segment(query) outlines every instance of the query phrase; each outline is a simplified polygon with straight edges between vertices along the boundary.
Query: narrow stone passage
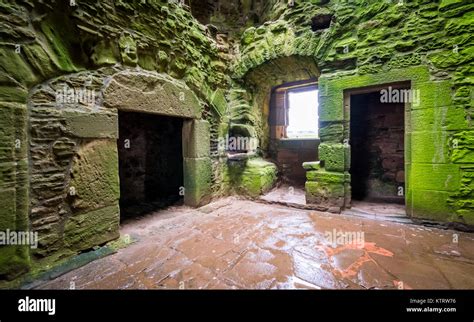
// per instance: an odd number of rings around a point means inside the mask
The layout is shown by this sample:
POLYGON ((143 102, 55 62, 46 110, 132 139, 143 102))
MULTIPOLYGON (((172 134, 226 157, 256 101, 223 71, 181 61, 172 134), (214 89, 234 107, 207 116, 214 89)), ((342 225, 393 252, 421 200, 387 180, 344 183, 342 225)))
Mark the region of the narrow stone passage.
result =
POLYGON ((265 204, 229 197, 194 210, 185 206, 172 207, 123 224, 121 231, 122 237, 128 235, 138 241, 108 257, 97 260, 38 287, 44 289, 68 289, 73 281, 76 289, 278 289, 468 289, 474 289, 474 236, 468 233, 352 216, 332 214, 265 204))

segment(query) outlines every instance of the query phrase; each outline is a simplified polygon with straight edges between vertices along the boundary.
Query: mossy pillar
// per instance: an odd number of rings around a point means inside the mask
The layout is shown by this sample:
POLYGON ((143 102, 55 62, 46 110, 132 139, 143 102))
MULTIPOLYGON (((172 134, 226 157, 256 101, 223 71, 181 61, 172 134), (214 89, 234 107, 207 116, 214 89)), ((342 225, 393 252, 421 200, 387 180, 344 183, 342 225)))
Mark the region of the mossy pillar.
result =
MULTIPOLYGON (((0 231, 6 234, 7 231, 14 232, 29 232, 28 217, 28 184, 27 175, 28 171, 27 150, 27 141, 26 128, 27 118, 26 105, 19 103, 9 103, 3 102, 0 107, 0 127, 2 130, 0 134, 0 231)), ((28 270, 30 266, 29 252, 30 245, 7 245, 0 246, 0 278, 12 279, 28 270)))
POLYGON ((182 135, 183 141, 183 154, 184 162, 183 166, 184 180, 184 200, 185 204, 194 207, 208 203, 211 189, 211 184, 212 168, 210 156, 210 127, 209 122, 202 120, 186 120, 183 125, 182 135))

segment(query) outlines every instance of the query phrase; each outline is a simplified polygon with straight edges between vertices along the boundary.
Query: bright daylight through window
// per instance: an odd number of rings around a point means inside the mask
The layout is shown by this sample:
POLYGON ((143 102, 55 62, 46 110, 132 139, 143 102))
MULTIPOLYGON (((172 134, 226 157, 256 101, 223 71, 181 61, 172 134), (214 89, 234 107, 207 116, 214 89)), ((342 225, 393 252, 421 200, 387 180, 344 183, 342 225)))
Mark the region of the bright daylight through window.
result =
POLYGON ((287 138, 301 138, 318 137, 318 89, 312 87, 305 90, 300 89, 289 91, 288 93, 289 97, 288 98, 289 106, 288 117, 287 138))

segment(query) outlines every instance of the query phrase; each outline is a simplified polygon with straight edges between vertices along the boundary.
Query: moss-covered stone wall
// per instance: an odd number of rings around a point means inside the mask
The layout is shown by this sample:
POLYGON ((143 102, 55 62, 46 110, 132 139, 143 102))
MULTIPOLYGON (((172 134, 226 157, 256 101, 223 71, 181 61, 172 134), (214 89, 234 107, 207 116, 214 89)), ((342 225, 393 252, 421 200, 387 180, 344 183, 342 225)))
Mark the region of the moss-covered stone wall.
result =
MULTIPOLYGON (((468 1, 437 0, 385 1, 358 0, 354 1, 296 1, 292 7, 287 1, 275 1, 270 19, 265 24, 248 28, 241 33, 238 54, 232 65, 233 79, 247 90, 250 104, 255 103, 254 117, 260 120, 260 128, 265 129, 266 120, 262 112, 268 104, 269 87, 280 85, 283 80, 274 83, 271 76, 260 77, 256 85, 248 79, 273 64, 275 76, 281 71, 274 63, 285 57, 307 57, 312 60, 319 71, 320 132, 321 144, 319 148, 320 164, 308 168, 306 191, 309 202, 327 204, 327 209, 350 207, 350 161, 348 97, 344 94, 353 89, 405 81, 410 82, 412 90, 419 91, 421 104, 406 106, 406 186, 404 192, 408 215, 419 218, 473 224, 474 216, 472 178, 472 135, 473 70, 474 51, 473 40, 474 4, 468 1)), ((257 130, 263 143, 270 134, 257 130)))
POLYGON ((35 271, 51 262, 104 243, 119 236, 119 190, 117 144, 118 133, 117 110, 121 109, 181 117, 186 119, 188 141, 199 135, 202 139, 200 150, 208 154, 199 156, 188 148, 183 163, 187 193, 185 199, 189 204, 198 205, 210 199, 210 181, 222 174, 212 172, 209 148, 210 139, 191 125, 199 120, 207 124, 206 131, 216 133, 227 104, 219 100, 230 79, 226 74, 225 46, 218 42, 214 33, 194 19, 188 7, 171 1, 5 1, 0 1, 0 20, 2 24, 0 35, 0 101, 2 117, 0 194, 4 203, 0 210, 0 230, 37 231, 39 239, 38 248, 22 247, 0 247, 0 278, 11 279, 31 269, 35 271))
POLYGON ((347 90, 396 82, 409 82, 412 89, 420 91, 420 104, 406 108, 406 184, 405 191, 408 213, 414 217, 472 224, 474 219, 474 133, 472 129, 474 3, 462 0, 294 0, 265 0, 214 1, 219 6, 203 7, 199 22, 191 14, 198 4, 193 0, 190 7, 178 5, 178 1, 152 0, 74 0, 0 0, 0 197, 0 229, 39 231, 40 243, 37 249, 21 246, 0 248, 0 277, 11 279, 33 268, 43 267, 49 262, 104 243, 118 236, 117 110, 131 110, 186 118, 182 134, 188 144, 184 149, 184 178, 186 203, 196 206, 233 191, 254 197, 272 187, 276 177, 276 166, 258 159, 237 163, 228 162, 226 153, 217 147, 229 133, 258 138, 259 144, 256 155, 267 157, 270 145, 268 117, 271 88, 286 82, 315 78, 319 81, 320 123, 319 163, 308 163, 306 188, 309 202, 327 204, 326 209, 337 210, 350 205, 350 165, 348 135, 347 90))

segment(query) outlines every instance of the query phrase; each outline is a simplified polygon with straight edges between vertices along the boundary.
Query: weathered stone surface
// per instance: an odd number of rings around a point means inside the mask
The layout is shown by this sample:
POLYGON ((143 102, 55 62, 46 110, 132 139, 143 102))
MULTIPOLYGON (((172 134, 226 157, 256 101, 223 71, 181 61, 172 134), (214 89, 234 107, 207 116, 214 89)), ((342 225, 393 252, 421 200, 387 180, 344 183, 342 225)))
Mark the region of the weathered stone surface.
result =
POLYGON ((106 113, 89 113, 68 111, 64 111, 63 115, 65 119, 66 127, 72 136, 82 138, 118 138, 118 118, 116 114, 112 113, 104 114, 106 113))
POLYGON ((245 160, 237 162, 232 161, 228 168, 228 174, 231 184, 238 193, 254 198, 257 197, 273 188, 277 178, 277 169, 276 165, 263 159, 255 158, 256 159, 245 160))
POLYGON ((95 140, 81 146, 74 158, 71 170, 71 180, 69 184, 69 198, 71 207, 74 212, 79 212, 90 211, 110 205, 117 204, 120 195, 117 145, 115 141, 111 140, 95 140))
POLYGON ((444 221, 456 221, 456 216, 452 215, 453 210, 446 202, 449 197, 449 192, 443 191, 429 190, 415 189, 410 200, 408 207, 413 210, 411 215, 416 218, 429 218, 433 220, 444 221), (447 218, 446 219, 447 214, 452 214, 447 218))
POLYGON ((0 249, 0 278, 4 279, 11 280, 15 278, 28 271, 30 266, 30 258, 28 248, 28 246, 2 246, 0 249))
POLYGON ((455 191, 459 189, 460 181, 459 165, 449 164, 412 164, 410 173, 411 189, 420 190, 455 191))
POLYGON ((336 207, 341 208, 345 206, 346 184, 350 183, 350 175, 336 172, 328 172, 319 170, 317 171, 311 171, 307 172, 308 180, 305 185, 306 197, 306 202, 309 204, 314 204, 329 208, 336 207))
POLYGON ((104 92, 104 99, 107 107, 130 111, 136 111, 161 114, 163 115, 192 118, 199 118, 201 113, 201 106, 196 96, 184 83, 174 80, 168 76, 149 72, 140 72, 124 71, 113 76, 104 92))
POLYGON ((212 105, 220 116, 224 115, 227 112, 228 106, 224 93, 224 91, 220 89, 218 89, 212 94, 211 101, 212 105))
MULTIPOLYGON (((188 161, 190 190, 187 201, 195 205, 208 198, 210 181, 218 185, 225 176, 223 163, 216 159, 214 168, 207 159, 208 143, 226 135, 229 130, 257 137, 263 156, 269 151, 268 124, 269 94, 274 86, 293 81, 319 79, 321 163, 326 171, 343 172, 349 168, 348 151, 340 146, 348 137, 348 112, 345 108, 344 93, 348 90, 405 81, 420 92, 420 105, 412 105, 406 115, 406 168, 409 190, 408 203, 417 217, 472 223, 472 172, 469 167, 474 163, 472 148, 472 86, 474 82, 472 34, 473 4, 462 0, 414 1, 397 6, 381 1, 358 3, 321 0, 296 1, 294 6, 288 6, 286 1, 272 0, 264 6, 253 6, 245 0, 241 7, 223 3, 223 11, 204 18, 218 27, 206 27, 198 23, 191 14, 199 15, 196 2, 191 3, 192 11, 173 2, 157 1, 116 2, 112 11, 109 2, 78 1, 76 6, 54 0, 50 2, 1 3, 0 86, 0 191, 14 194, 15 202, 5 206, 0 223, 15 221, 21 228, 30 226, 41 233, 42 239, 37 255, 47 255, 64 247, 64 221, 71 216, 70 202, 76 202, 69 197, 68 185, 79 177, 68 177, 80 161, 72 159, 82 139, 113 139, 117 137, 117 109, 161 114, 196 119, 205 119, 210 124, 204 140, 191 143, 188 161), (56 104, 57 88, 66 84, 74 88, 85 88, 89 77, 96 97, 93 104, 56 104), (430 190, 429 200, 438 199, 429 206, 422 206, 423 194, 430 190), (434 171, 441 179, 426 178, 434 171), (26 102, 30 109, 27 123, 26 102), (27 200, 31 190, 31 206, 27 200), (450 199, 444 202, 447 191, 450 199)), ((254 196, 275 180, 272 167, 250 165, 237 171, 250 171, 243 184, 254 196), (256 173, 263 173, 263 179, 255 181, 256 173)), ((95 186, 109 164, 97 156, 100 172, 84 166, 94 180, 89 183, 83 178, 79 186, 95 186)), ((323 201, 328 199, 332 190, 338 205, 340 190, 329 183, 329 187, 308 185, 308 191, 321 191, 323 201)), ((98 197, 86 195, 89 205, 78 206, 76 216, 105 206, 98 197)), ((117 188, 100 186, 97 191, 109 203, 117 188)), ((310 166, 307 179, 322 180, 316 170, 310 166)), ((344 181, 345 203, 350 194, 348 183, 344 181)), ((111 150, 103 147, 104 159, 111 150)), ((71 242, 83 243, 71 237, 71 242)))
POLYGON ((325 144, 323 143, 319 145, 319 156, 321 161, 324 162, 324 168, 329 171, 335 171, 342 172, 350 168, 350 148, 348 145, 340 144, 325 144))
POLYGON ((449 145, 451 148, 450 158, 453 163, 459 163, 470 164, 474 163, 474 131, 462 131, 464 132, 459 132, 453 135, 450 141, 449 145))
POLYGON ((85 250, 97 245, 100 245, 119 237, 119 220, 120 218, 118 205, 112 205, 89 212, 76 215, 71 217, 66 220, 64 231, 64 242, 66 247, 73 250, 85 250))
POLYGON ((204 205, 210 201, 210 195, 212 178, 212 165, 209 157, 203 157, 201 158, 184 158, 184 183, 185 191, 184 200, 185 204, 194 207, 204 205))
POLYGON ((411 132, 411 163, 445 163, 448 159, 448 153, 449 149, 448 144, 448 133, 443 131, 435 132, 428 131, 426 132, 411 132))
POLYGON ((185 121, 183 125, 182 135, 183 139, 183 157, 188 158, 193 158, 210 157, 210 129, 209 122, 200 120, 191 120, 189 121, 185 121))
POLYGON ((342 123, 339 123, 330 122, 326 123, 320 124, 319 133, 319 138, 324 142, 330 142, 339 143, 343 141, 344 137, 344 127, 342 123))
MULTIPOLYGON (((461 167, 460 172, 460 187, 456 192, 449 194, 448 204, 454 211, 456 215, 451 217, 452 220, 462 222, 470 225, 474 225, 474 167, 471 165, 465 165, 461 167)), ((439 219, 446 221, 450 219, 439 219)))
POLYGON ((433 82, 419 83, 412 88, 416 91, 418 89, 420 97, 419 100, 420 100, 419 104, 411 104, 412 109, 425 108, 435 108, 449 106, 452 104, 452 95, 453 97, 452 83, 449 81, 442 81, 438 82, 433 82))
POLYGON ((317 170, 321 169, 321 165, 320 161, 317 161, 313 162, 306 162, 302 165, 305 170, 317 170))
POLYGON ((16 192, 14 188, 4 190, 0 190, 0 231, 6 231, 7 229, 14 230, 16 229, 16 192))

